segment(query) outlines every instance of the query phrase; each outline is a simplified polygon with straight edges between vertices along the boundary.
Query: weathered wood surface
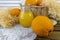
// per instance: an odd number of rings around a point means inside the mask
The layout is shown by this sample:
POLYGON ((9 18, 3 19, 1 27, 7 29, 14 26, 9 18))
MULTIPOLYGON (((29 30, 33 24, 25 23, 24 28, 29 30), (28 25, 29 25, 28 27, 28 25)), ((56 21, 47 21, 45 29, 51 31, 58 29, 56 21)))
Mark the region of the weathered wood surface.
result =
POLYGON ((38 37, 34 40, 60 40, 60 32, 55 31, 48 37, 50 38, 38 38, 38 37))

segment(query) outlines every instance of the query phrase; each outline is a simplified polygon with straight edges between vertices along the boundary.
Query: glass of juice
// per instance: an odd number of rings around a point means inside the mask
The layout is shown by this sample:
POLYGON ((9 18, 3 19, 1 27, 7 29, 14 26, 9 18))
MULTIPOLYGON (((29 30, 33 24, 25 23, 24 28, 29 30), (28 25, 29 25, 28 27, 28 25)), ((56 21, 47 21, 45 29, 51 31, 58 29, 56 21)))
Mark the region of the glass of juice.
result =
POLYGON ((31 26, 32 21, 34 18, 33 12, 31 10, 31 6, 29 5, 20 5, 21 7, 21 12, 19 16, 19 22, 23 27, 28 28, 31 26))

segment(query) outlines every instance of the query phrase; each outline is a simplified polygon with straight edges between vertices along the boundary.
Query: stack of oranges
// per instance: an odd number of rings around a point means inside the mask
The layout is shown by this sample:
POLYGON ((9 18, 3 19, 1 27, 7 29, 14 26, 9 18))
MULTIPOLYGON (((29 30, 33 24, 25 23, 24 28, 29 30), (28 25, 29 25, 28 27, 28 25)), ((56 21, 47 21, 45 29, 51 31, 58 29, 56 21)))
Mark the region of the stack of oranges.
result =
POLYGON ((27 5, 30 4, 34 6, 39 5, 41 4, 43 0, 26 0, 25 4, 27 5))
MULTIPOLYGON (((44 16, 37 16, 32 22, 32 30, 39 36, 44 37, 48 37, 49 36, 49 32, 50 34, 52 30, 53 32, 54 27, 52 22, 48 17, 44 16)), ((42 4, 43 0, 26 0, 25 4, 27 5, 30 4, 33 6, 40 6, 42 4)))

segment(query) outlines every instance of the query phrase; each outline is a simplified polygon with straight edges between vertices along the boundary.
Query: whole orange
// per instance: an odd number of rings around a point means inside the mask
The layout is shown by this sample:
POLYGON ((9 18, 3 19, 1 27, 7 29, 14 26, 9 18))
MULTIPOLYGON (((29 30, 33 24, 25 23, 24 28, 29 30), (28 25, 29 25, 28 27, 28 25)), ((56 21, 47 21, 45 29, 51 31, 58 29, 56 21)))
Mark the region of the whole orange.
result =
POLYGON ((52 22, 48 17, 44 16, 37 16, 32 22, 32 30, 39 36, 44 37, 48 37, 49 34, 52 30, 53 32, 54 26, 52 22))
POLYGON ((44 0, 37 0, 37 5, 41 5, 43 1, 44 0))
POLYGON ((33 6, 37 5, 36 4, 36 0, 26 0, 25 3, 26 5, 31 4, 33 6))
POLYGON ((11 15, 13 16, 17 16, 18 17, 21 11, 21 9, 17 8, 13 8, 10 12, 11 15))

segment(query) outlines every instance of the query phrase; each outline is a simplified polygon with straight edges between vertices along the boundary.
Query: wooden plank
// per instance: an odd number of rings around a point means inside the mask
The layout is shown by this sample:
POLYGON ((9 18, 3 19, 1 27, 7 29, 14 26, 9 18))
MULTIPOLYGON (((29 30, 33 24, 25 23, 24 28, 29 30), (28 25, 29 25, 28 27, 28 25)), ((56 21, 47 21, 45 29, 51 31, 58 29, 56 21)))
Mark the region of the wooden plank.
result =
POLYGON ((51 39, 60 39, 60 31, 54 31, 54 33, 53 31, 49 37, 51 39))
POLYGON ((34 40, 60 40, 60 32, 59 31, 56 31, 52 32, 50 36, 47 38, 42 38, 38 37, 34 40))
POLYGON ((55 31, 57 31, 55 30, 60 31, 60 26, 56 26, 54 29, 55 31))
POLYGON ((57 25, 56 24, 54 30, 60 31, 60 22, 58 22, 57 25))

